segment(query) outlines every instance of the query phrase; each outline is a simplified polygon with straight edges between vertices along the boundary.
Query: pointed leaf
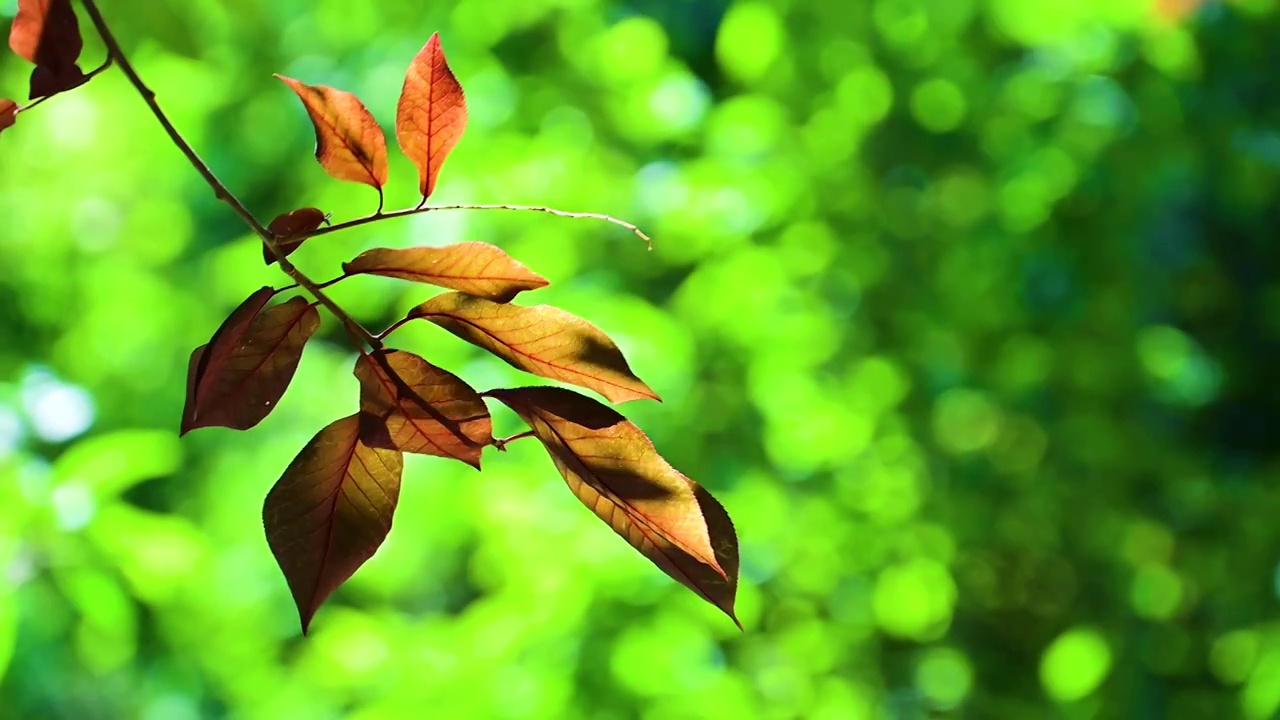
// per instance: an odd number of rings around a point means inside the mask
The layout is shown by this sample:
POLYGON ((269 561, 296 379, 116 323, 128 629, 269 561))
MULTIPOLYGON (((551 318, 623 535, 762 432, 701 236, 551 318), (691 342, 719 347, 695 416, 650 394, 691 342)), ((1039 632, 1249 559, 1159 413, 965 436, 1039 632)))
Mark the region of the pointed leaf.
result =
POLYGON ((82 84, 86 79, 76 62, 84 45, 70 0, 20 0, 9 38, 10 47, 17 54, 38 66, 32 74, 30 98, 55 94, 82 84))
POLYGON ((548 286, 549 282, 497 247, 483 242, 464 242, 442 247, 417 247, 404 249, 376 248, 364 252, 342 267, 347 274, 371 274, 430 284, 448 288, 502 303, 508 302, 520 292, 548 286))
POLYGON ((208 345, 204 344, 194 349, 190 355, 188 368, 185 401, 180 429, 185 428, 192 423, 195 406, 195 382, 208 345))
POLYGON ((549 305, 527 307, 498 303, 460 293, 447 293, 432 298, 409 312, 408 318, 425 318, 463 339, 496 355, 517 368, 540 376, 573 384, 593 390, 615 403, 636 399, 661 399, 646 384, 633 374, 620 350, 600 329, 583 319, 549 305))
POLYGON ((274 293, 270 288, 262 288, 254 293, 231 314, 211 339, 203 355, 196 364, 189 412, 185 412, 181 434, 203 427, 220 426, 243 430, 254 426, 267 416, 284 393, 296 370, 305 344, 319 326, 319 313, 300 296, 270 307, 264 307, 274 293))
POLYGON ((6 98, 0 98, 0 132, 14 125, 16 121, 16 117, 18 106, 14 101, 6 98))
POLYGON ((292 88, 301 100, 313 122, 316 138, 316 157, 328 174, 337 179, 362 183, 381 189, 387 180, 388 168, 385 137, 379 125, 365 106, 354 94, 321 85, 311 86, 292 78, 276 74, 275 76, 292 88))
POLYGON ((486 392, 509 407, 526 421, 547 450, 572 491, 590 509, 658 567, 726 613, 737 624, 734 609, 739 567, 738 543, 734 527, 723 507, 703 488, 672 467, 659 455, 646 434, 616 411, 592 399, 566 389, 549 387, 530 387, 486 392))
POLYGON ((299 611, 303 632, 307 633, 312 617, 325 600, 377 551, 390 529, 400 490, 403 461, 400 452, 369 448, 359 441, 358 418, 354 415, 335 421, 320 431, 301 451, 268 494, 264 503, 263 518, 268 543, 285 577, 299 611))
POLYGON ((425 200, 433 192, 441 166, 462 135, 467 121, 467 109, 462 87, 448 65, 436 32, 416 56, 408 69, 397 108, 396 136, 401 149, 419 170, 419 190, 425 200))
MULTIPOLYGON (((279 236, 278 245, 287 257, 305 241, 306 237, 297 237, 315 230, 328 219, 328 215, 317 208, 305 207, 278 216, 269 223, 268 230, 279 236)), ((264 242, 263 247, 264 260, 268 266, 276 262, 276 258, 264 242)))
POLYGON ((75 63, 62 67, 47 65, 39 65, 31 72, 29 98, 33 99, 53 95, 73 89, 86 83, 89 79, 75 63))
POLYGON ((361 436, 364 443, 373 447, 459 459, 479 469, 482 448, 492 442, 491 420, 486 406, 477 392, 458 377, 427 362, 415 354, 397 349, 359 356, 354 372, 361 384, 361 436), (388 368, 403 382, 397 383, 388 372, 388 368))

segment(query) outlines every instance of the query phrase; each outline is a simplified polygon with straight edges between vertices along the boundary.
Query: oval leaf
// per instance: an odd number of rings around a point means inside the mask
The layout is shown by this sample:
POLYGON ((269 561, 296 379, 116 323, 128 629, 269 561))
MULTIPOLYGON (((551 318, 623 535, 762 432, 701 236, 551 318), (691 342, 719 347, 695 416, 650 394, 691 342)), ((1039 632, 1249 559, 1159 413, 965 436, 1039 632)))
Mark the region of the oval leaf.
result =
POLYGON ((501 303, 509 302, 518 292, 546 287, 550 283, 496 246, 480 242, 464 242, 442 247, 417 247, 404 249, 376 248, 364 252, 342 267, 347 274, 371 274, 430 284, 455 290, 501 303))
MULTIPOLYGON (((306 237, 297 237, 315 230, 328 219, 328 215, 317 208, 305 207, 278 216, 269 223, 268 230, 279 237, 277 244, 287 257, 305 241, 306 237)), ((264 242, 263 247, 264 260, 268 266, 276 262, 276 258, 264 242)))
POLYGON ((359 439, 358 418, 354 415, 335 421, 320 431, 301 451, 267 495, 262 512, 267 541, 285 577, 299 611, 303 632, 307 633, 312 617, 323 602, 375 553, 388 534, 398 500, 404 459, 399 452, 366 447, 359 439))
POLYGON ((486 392, 509 407, 523 418, 546 448, 560 473, 580 500, 655 565, 717 607, 737 623, 734 611, 739 566, 738 543, 733 524, 722 506, 706 490, 675 469, 661 457, 643 431, 608 406, 564 388, 530 387, 486 392))
POLYGON ((359 357, 354 372, 361 385, 361 438, 368 446, 459 459, 479 469, 482 448, 492 442, 491 420, 486 406, 478 393, 459 378, 412 353, 390 349, 359 357))
POLYGON ((0 132, 14 125, 16 121, 16 116, 18 108, 17 103, 12 100, 5 98, 0 98, 0 132))
POLYGON ((76 15, 69 0, 19 0, 17 13, 14 18, 9 38, 9 45, 16 54, 32 63, 56 67, 63 67, 75 64, 83 46, 76 15))
POLYGON ((10 47, 16 54, 37 65, 31 76, 30 95, 32 99, 68 90, 84 83, 87 79, 76 63, 83 47, 76 16, 69 0, 20 0, 9 38, 10 47))
POLYGON ((408 69, 397 107, 396 136, 401 149, 419 170, 419 188, 424 200, 434 191, 438 174, 447 156, 460 139, 467 121, 467 107, 462 87, 448 65, 441 46, 438 33, 434 33, 412 62, 408 69))
POLYGON ((231 314, 211 339, 201 358, 195 363, 191 394, 180 434, 203 427, 218 426, 243 430, 253 427, 268 415, 284 393, 296 370, 305 344, 319 326, 319 315, 316 309, 300 297, 263 309, 274 293, 270 288, 262 288, 254 293, 231 314))
POLYGON ((601 330, 587 321, 548 304, 526 307, 499 303, 459 293, 445 293, 429 300, 410 311, 408 318, 425 318, 463 339, 496 355, 515 367, 527 372, 594 390, 615 403, 636 399, 660 399, 656 393, 632 373, 621 351, 601 330))
POLYGON ((295 91, 306 109, 314 125, 316 138, 316 158, 329 175, 339 180, 359 182, 381 189, 387 180, 388 168, 385 137, 377 122, 362 102, 353 94, 322 85, 308 85, 295 79, 276 74, 278 78, 295 91))

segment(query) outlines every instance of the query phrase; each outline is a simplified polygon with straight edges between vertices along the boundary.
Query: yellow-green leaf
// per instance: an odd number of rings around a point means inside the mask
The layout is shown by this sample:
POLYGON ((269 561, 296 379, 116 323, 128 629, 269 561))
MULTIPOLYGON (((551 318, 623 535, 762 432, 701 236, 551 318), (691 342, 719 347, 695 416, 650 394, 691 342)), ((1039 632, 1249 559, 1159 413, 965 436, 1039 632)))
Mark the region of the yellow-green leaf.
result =
POLYGON ((502 303, 508 302, 520 292, 548 286, 548 281, 494 245, 480 242, 465 242, 441 247, 417 247, 401 249, 376 248, 365 251, 342 267, 347 274, 371 274, 436 285, 502 303))
POLYGON ((515 367, 527 372, 594 390, 615 403, 636 399, 660 399, 657 394, 632 372, 623 354, 605 333, 587 321, 555 307, 542 305, 528 307, 499 303, 460 293, 447 293, 432 298, 409 312, 408 318, 425 318, 463 339, 496 355, 515 367))

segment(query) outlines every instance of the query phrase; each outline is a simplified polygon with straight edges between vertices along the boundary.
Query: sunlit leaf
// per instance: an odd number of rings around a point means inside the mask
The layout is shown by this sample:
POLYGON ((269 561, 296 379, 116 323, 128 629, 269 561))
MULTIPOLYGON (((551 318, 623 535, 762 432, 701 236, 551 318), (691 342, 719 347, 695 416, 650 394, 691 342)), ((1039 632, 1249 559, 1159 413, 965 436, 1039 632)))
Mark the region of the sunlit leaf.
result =
MULTIPOLYGON (((315 230, 327 221, 328 215, 317 208, 305 207, 277 216, 268 226, 268 230, 280 237, 276 243, 287 257, 305 241, 305 237, 298 237, 315 230)), ((263 247, 264 260, 268 266, 276 262, 276 258, 264 242, 263 247)))
POLYGON ((321 85, 308 85, 295 79, 276 74, 275 76, 292 88, 301 100, 313 122, 316 138, 316 157, 328 174, 337 179, 362 183, 381 189, 387 180, 388 166, 385 137, 379 125, 365 106, 354 94, 321 85))
POLYGON ((467 109, 462 87, 448 65, 436 32, 416 56, 408 69, 397 107, 396 128, 397 141, 405 154, 419 170, 419 189, 424 199, 430 196, 435 187, 438 174, 447 156, 460 139, 467 121, 467 109))
POLYGON ((527 307, 498 303, 460 293, 445 293, 426 301, 409 312, 408 318, 426 318, 461 338, 498 356, 516 368, 538 375, 594 390, 615 403, 636 399, 659 399, 658 395, 632 373, 622 353, 603 331, 585 320, 548 304, 527 307))
POLYGON ((399 496, 403 459, 400 452, 366 447, 359 439, 359 419, 354 415, 335 421, 320 431, 301 451, 267 495, 264 506, 263 519, 268 543, 285 577, 297 605, 304 635, 318 607, 374 553, 388 535, 399 496))
POLYGON ((480 242, 464 242, 442 247, 418 247, 403 249, 377 248, 365 251, 343 266, 344 272, 351 274, 373 274, 441 286, 498 302, 508 302, 520 292, 548 286, 548 281, 493 245, 480 242))
POLYGON ((412 353, 390 349, 359 357, 354 371, 361 384, 361 437, 368 446, 459 459, 479 469, 482 448, 492 442, 491 420, 484 402, 476 391, 459 378, 412 353), (402 381, 397 383, 387 369, 402 381))
POLYGON ((296 297, 270 307, 265 305, 275 293, 269 288, 262 288, 245 300, 223 323, 198 359, 193 355, 194 376, 181 430, 182 434, 201 427, 219 426, 242 430, 251 428, 267 416, 284 393, 296 370, 305 344, 319 326, 319 313, 304 298, 296 297))
POLYGON ((82 84, 87 79, 76 63, 84 45, 70 0, 20 0, 9 38, 9 45, 16 54, 37 65, 31 76, 30 97, 34 98, 55 94, 82 84))
POLYGON ((16 117, 18 106, 12 99, 0 98, 0 132, 14 125, 16 121, 16 117))
POLYGON ((676 470, 659 455, 650 440, 639 428, 607 405, 566 389, 545 386, 490 391, 486 394, 506 404, 528 423, 573 491, 584 504, 662 570, 722 610, 737 623, 734 611, 739 566, 738 543, 733 524, 722 506, 705 489, 676 470))

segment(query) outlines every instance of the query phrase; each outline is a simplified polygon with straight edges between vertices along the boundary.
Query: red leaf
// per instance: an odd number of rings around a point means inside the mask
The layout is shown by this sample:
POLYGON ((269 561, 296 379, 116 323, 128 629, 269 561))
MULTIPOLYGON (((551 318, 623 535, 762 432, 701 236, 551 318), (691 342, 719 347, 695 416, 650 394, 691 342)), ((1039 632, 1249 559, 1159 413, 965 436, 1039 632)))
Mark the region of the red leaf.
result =
POLYGON ((399 495, 403 458, 399 452, 366 447, 359 439, 358 418, 354 415, 335 421, 320 431, 300 452, 268 494, 264 503, 263 518, 268 543, 285 577, 299 612, 304 635, 315 613, 325 600, 377 551, 390 530, 399 495))
POLYGON ((183 432, 193 421, 192 414, 195 408, 194 400, 195 394, 195 382, 208 345, 206 344, 195 348, 190 355, 188 368, 185 401, 181 426, 183 432))
POLYGON ((252 294, 232 313, 214 335, 193 370, 192 389, 180 434, 203 427, 218 426, 242 430, 251 428, 267 416, 284 393, 296 370, 305 344, 319 326, 319 313, 300 296, 264 309, 274 291, 265 286, 252 294))
POLYGON ((569 390, 549 387, 530 387, 486 392, 519 414, 546 448, 570 488, 585 505, 664 572, 702 596, 738 623, 734 611, 739 566, 738 543, 733 524, 722 506, 705 489, 676 470, 660 456, 644 432, 608 406, 569 390))
POLYGON ((276 74, 275 76, 292 88, 301 100, 314 125, 316 138, 316 158, 328 174, 339 180, 359 182, 381 189, 387 180, 388 168, 385 138, 381 129, 367 108, 354 94, 321 85, 312 86, 291 78, 276 74))
POLYGON ((37 65, 31 79, 31 98, 55 94, 82 84, 86 78, 76 63, 83 46, 77 19, 70 0, 20 0, 9 38, 9 45, 16 54, 37 65))
POLYGON ((583 319, 549 305, 526 307, 499 303, 459 293, 446 293, 432 298, 409 312, 408 318, 425 318, 463 339, 496 355, 516 368, 544 377, 577 385, 596 391, 614 403, 637 399, 661 399, 646 384, 633 374, 620 350, 600 329, 583 319))
POLYGON ((365 251, 343 266, 344 272, 351 274, 371 274, 425 283, 448 288, 502 303, 508 302, 520 292, 548 286, 548 281, 508 255, 498 247, 483 242, 465 242, 442 247, 418 247, 403 249, 377 248, 365 251))
POLYGON ((0 132, 14 125, 16 121, 16 117, 18 106, 14 101, 4 98, 0 98, 0 132))
POLYGON ((64 67, 58 67, 47 65, 39 65, 31 72, 29 97, 32 99, 53 95, 72 89, 88 82, 89 77, 82 72, 78 65, 72 64, 64 67))
POLYGON ((368 446, 459 459, 479 469, 482 448, 492 442, 492 428, 488 410, 479 394, 461 379, 409 352, 390 350, 359 356, 354 372, 361 384, 361 438, 368 446), (387 371, 387 367, 403 382, 399 385, 387 371))
POLYGON ((466 125, 467 109, 462 87, 448 65, 436 32, 416 56, 408 69, 397 108, 396 136, 401 149, 419 170, 419 188, 424 200, 434 191, 438 174, 447 156, 460 139, 466 125))
MULTIPOLYGON (((328 215, 315 207, 305 207, 278 216, 269 223, 268 230, 278 236, 277 244, 287 257, 305 241, 306 237, 295 237, 314 231, 322 224, 327 221, 328 215)), ((276 262, 276 258, 264 242, 263 247, 264 260, 268 266, 276 262)))

